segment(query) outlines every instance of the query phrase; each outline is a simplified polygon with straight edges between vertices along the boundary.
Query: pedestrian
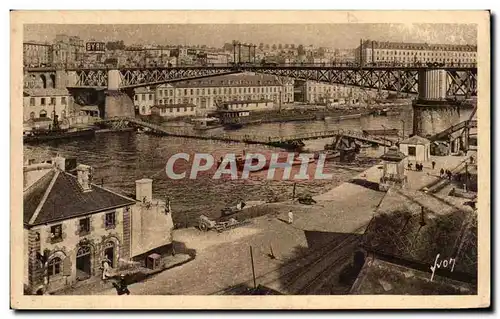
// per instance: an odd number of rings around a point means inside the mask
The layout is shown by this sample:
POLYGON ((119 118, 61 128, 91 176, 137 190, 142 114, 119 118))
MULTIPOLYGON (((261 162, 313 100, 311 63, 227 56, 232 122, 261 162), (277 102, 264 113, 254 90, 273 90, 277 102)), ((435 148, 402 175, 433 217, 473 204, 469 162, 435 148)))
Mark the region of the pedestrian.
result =
POLYGON ((440 173, 440 177, 444 177, 443 176, 445 173, 444 169, 442 168, 441 167, 440 173))
POLYGON ((432 168, 434 171, 436 163, 435 161, 432 161, 432 168))
POLYGON ((412 163, 409 162, 408 165, 408 170, 412 170, 412 163))
POLYGON ((291 224, 293 223, 293 214, 291 210, 288 212, 288 223, 291 224))
POLYGON ((128 288, 127 284, 125 280, 125 275, 123 274, 120 275, 120 280, 117 288, 118 292, 118 296, 119 295, 125 294, 130 295, 130 292, 128 288))

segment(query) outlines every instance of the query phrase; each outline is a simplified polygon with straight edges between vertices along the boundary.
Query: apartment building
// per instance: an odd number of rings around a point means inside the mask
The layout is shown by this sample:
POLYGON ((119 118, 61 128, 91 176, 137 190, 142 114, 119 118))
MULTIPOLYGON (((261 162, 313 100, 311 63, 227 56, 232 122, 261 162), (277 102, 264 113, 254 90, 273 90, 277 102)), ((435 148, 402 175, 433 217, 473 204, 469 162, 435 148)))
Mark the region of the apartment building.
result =
POLYGON ((136 93, 134 98, 134 102, 140 113, 146 115, 151 114, 151 107, 154 105, 160 106, 164 105, 187 104, 193 104, 196 109, 196 115, 205 115, 211 111, 213 111, 224 102, 233 101, 251 101, 266 100, 273 101, 274 105, 293 103, 294 99, 294 95, 293 80, 285 79, 277 79, 276 77, 268 75, 258 75, 243 74, 239 75, 227 75, 160 85, 156 89, 148 88, 136 89, 136 93))
POLYGON ((357 62, 369 63, 376 62, 390 62, 413 63, 419 62, 422 63, 435 62, 451 64, 452 63, 477 63, 477 46, 473 45, 461 45, 439 44, 391 42, 383 42, 366 40, 361 42, 359 47, 356 50, 356 56, 357 62))

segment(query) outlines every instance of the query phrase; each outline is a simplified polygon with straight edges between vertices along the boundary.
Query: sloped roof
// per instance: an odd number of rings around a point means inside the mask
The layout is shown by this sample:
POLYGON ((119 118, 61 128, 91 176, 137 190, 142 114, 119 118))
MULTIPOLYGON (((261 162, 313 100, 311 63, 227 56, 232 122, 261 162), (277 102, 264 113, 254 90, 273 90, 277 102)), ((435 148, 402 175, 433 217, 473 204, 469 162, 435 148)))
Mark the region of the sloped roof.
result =
POLYGON ((39 96, 43 97, 58 96, 68 96, 70 92, 66 89, 50 88, 34 88, 32 89, 24 89, 23 94, 25 96, 39 96))
POLYGON ((419 135, 415 135, 411 137, 404 140, 400 142, 400 144, 404 144, 419 145, 426 145, 430 144, 430 140, 427 139, 423 137, 417 136, 419 135))
POLYGON ((66 172, 54 169, 45 175, 24 193, 24 223, 30 226, 63 220, 71 218, 135 204, 135 200, 118 194, 93 184, 91 186, 91 191, 84 192, 80 186, 76 177, 66 172))

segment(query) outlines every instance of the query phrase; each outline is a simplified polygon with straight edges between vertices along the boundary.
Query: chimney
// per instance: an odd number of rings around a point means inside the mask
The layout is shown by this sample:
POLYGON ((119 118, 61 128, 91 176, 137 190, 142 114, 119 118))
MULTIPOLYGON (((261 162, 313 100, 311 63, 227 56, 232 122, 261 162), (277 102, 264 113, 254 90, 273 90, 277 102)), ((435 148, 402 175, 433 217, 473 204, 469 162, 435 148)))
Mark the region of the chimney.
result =
POLYGON ((79 185, 81 186, 84 192, 89 191, 91 191, 92 173, 92 169, 90 166, 81 164, 77 166, 77 177, 79 185))
POLYGON ((145 178, 140 180, 136 180, 136 198, 138 201, 145 202, 151 202, 152 200, 152 184, 153 180, 145 178))

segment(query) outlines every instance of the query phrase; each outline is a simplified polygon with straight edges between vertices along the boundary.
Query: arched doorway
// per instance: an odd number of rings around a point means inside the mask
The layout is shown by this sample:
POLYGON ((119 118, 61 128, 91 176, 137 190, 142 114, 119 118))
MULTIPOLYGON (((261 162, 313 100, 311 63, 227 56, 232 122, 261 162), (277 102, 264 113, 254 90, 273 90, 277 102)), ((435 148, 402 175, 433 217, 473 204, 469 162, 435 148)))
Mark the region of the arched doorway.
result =
POLYGON ((40 77, 42 83, 42 87, 45 88, 47 88, 47 80, 44 74, 41 74, 40 77))
POLYGON ((83 280, 87 279, 91 276, 92 270, 92 262, 91 253, 92 251, 91 246, 87 245, 86 246, 82 246, 78 249, 76 257, 76 265, 77 273, 76 275, 78 280, 83 280))
POLYGON ((51 74, 50 77, 52 85, 52 88, 56 88, 56 78, 55 74, 51 74))

